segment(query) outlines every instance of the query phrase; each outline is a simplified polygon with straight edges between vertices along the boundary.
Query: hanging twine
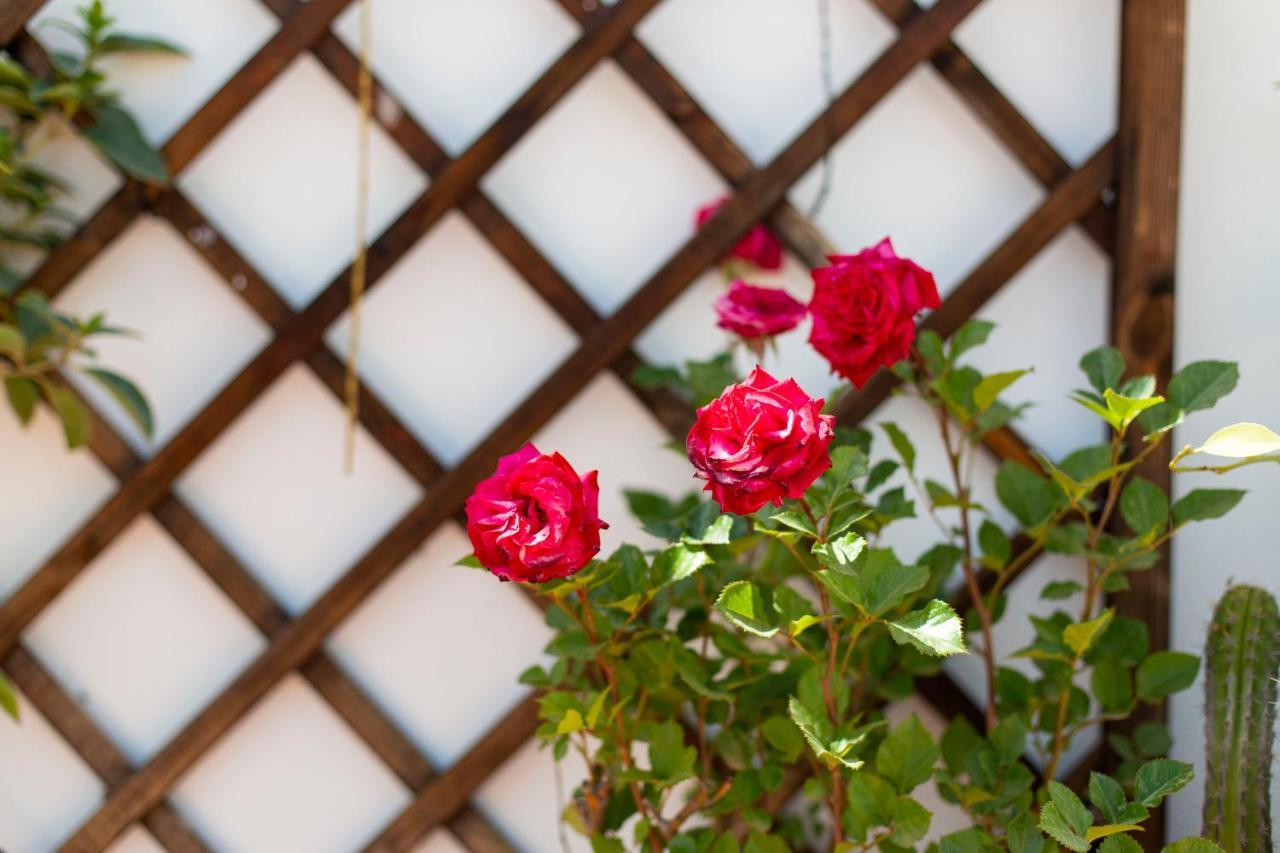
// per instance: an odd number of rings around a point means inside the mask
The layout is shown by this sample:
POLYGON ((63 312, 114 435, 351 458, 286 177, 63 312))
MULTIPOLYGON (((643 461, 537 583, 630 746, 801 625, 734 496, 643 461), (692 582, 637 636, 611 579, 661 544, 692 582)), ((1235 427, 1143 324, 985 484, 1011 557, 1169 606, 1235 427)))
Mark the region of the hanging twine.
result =
POLYGON ((831 148, 834 142, 832 128, 831 107, 835 99, 832 65, 832 39, 829 0, 818 0, 818 14, 820 49, 820 72, 825 98, 824 118, 822 125, 824 150, 822 155, 819 187, 816 195, 807 213, 807 218, 812 220, 817 217, 825 205, 831 189, 833 170, 831 155, 831 148))
POLYGON ((357 368, 361 322, 361 308, 366 279, 367 255, 367 231, 370 173, 370 140, 372 108, 372 78, 369 66, 371 35, 370 0, 360 0, 359 13, 359 69, 357 90, 359 111, 357 147, 356 244, 356 254, 351 271, 349 305, 350 322, 344 387, 347 419, 344 447, 344 470, 349 476, 354 470, 355 439, 359 415, 359 379, 357 368))

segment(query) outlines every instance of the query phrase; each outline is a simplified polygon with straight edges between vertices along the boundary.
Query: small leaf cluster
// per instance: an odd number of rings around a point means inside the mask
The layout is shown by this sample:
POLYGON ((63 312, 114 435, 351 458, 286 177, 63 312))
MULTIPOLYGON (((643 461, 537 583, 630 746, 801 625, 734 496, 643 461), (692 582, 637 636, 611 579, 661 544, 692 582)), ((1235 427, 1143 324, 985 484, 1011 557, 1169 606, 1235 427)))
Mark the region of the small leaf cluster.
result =
POLYGON ((32 254, 49 251, 59 244, 73 218, 58 202, 68 189, 61 179, 34 164, 33 158, 42 142, 56 132, 77 132, 129 176, 162 184, 169 178, 161 155, 146 141, 132 116, 119 105, 117 96, 104 88, 106 81, 99 60, 121 51, 181 54, 182 50, 164 41, 117 31, 99 0, 81 9, 77 26, 55 20, 47 23, 72 34, 79 51, 51 51, 49 76, 33 73, 10 56, 0 55, 0 199, 4 200, 0 220, 0 373, 9 405, 24 425, 29 422, 39 401, 46 401, 59 416, 69 448, 79 446, 88 438, 89 413, 64 380, 65 371, 76 370, 107 391, 147 437, 152 433, 152 416, 146 398, 129 379, 95 365, 92 338, 123 331, 108 325, 102 313, 83 320, 55 310, 39 290, 27 287, 21 270, 34 261, 32 254))

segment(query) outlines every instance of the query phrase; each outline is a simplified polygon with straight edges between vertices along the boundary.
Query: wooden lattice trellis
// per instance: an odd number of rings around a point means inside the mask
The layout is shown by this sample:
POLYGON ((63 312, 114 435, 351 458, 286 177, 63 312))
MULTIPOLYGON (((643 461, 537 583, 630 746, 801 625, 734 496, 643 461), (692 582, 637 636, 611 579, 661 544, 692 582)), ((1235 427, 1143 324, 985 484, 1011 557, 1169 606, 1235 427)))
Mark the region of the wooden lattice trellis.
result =
MULTIPOLYGON (((91 450, 121 482, 115 494, 0 606, 0 664, 39 711, 103 781, 108 791, 101 808, 66 840, 64 850, 100 851, 136 820, 170 851, 208 849, 166 799, 175 782, 288 673, 298 671, 411 790, 415 798, 370 844, 370 850, 405 850, 442 823, 471 851, 510 850, 500 834, 468 804, 472 793, 531 735, 537 718, 531 694, 450 767, 436 769, 326 652, 322 644, 334 629, 443 522, 459 515, 463 499, 497 460, 541 427, 598 373, 607 368, 627 382, 639 359, 630 347, 636 336, 755 221, 765 220, 801 260, 816 266, 827 252, 826 240, 784 198, 789 187, 921 62, 929 61, 1048 192, 1039 206, 951 292, 924 324, 946 335, 971 316, 1062 230, 1075 222, 1114 260, 1112 341, 1134 362, 1167 379, 1172 348, 1173 249, 1180 108, 1183 0, 1124 0, 1119 134, 1074 170, 964 54, 949 35, 981 0, 940 0, 926 10, 914 0, 868 0, 900 28, 898 38, 770 163, 758 169, 635 37, 632 30, 661 0, 625 0, 587 13, 575 0, 556 0, 583 27, 580 36, 463 154, 451 160, 425 130, 403 114, 383 128, 431 178, 431 185, 373 242, 367 267, 370 289, 445 214, 456 207, 579 336, 579 347, 454 468, 444 469, 367 387, 360 392, 362 425, 427 491, 426 495, 304 612, 290 620, 261 584, 170 489, 181 473, 294 362, 301 361, 340 399, 343 364, 323 343, 323 332, 346 308, 348 270, 339 275, 307 306, 296 313, 227 242, 192 237, 210 228, 200 211, 174 187, 156 190, 128 180, 38 271, 31 282, 53 298, 142 212, 167 219, 274 332, 274 339, 151 459, 139 459, 101 417, 94 416, 91 450), (594 66, 610 56, 735 190, 733 198, 612 315, 602 318, 478 187, 484 174, 594 66), (145 765, 134 767, 22 644, 21 633, 113 539, 144 513, 150 513, 265 636, 269 646, 145 765)), ((296 57, 310 50, 348 91, 355 92, 358 63, 329 27, 352 0, 261 0, 280 19, 280 30, 164 145, 163 155, 176 175, 296 57)), ((1116 604, 1148 620, 1154 647, 1167 645, 1167 563, 1134 578, 1134 589, 1116 604)), ((41 47, 21 29, 44 0, 8 0, 0 10, 0 44, 32 66, 47 62, 41 47)), ((675 436, 684 434, 692 415, 673 395, 632 387, 633 392, 675 436)), ((884 371, 860 392, 842 400, 838 416, 854 424, 887 398, 893 381, 884 371)), ((922 694, 945 714, 978 714, 968 697, 943 675, 921 683, 922 694)), ((1006 428, 987 440, 994 455, 1034 463, 1025 441, 1006 428)), ((1164 463, 1154 454, 1145 473, 1159 482, 1164 463)), ((1107 757, 1101 749, 1074 770, 1078 775, 1107 757)), ((774 805, 794 792, 801 779, 789 778, 774 805)))

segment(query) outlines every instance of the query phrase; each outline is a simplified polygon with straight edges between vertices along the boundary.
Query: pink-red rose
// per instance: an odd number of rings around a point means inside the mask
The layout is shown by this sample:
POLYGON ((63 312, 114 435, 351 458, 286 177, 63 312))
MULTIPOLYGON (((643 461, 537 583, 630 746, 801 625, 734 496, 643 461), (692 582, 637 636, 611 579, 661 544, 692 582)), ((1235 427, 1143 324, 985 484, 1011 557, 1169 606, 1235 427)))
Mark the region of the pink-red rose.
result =
POLYGON ((585 566, 600 550, 600 531, 609 526, 598 518, 598 490, 596 470, 581 477, 559 453, 543 454, 530 442, 517 451, 500 459, 495 475, 479 483, 465 503, 467 530, 477 559, 492 573, 501 579, 538 583, 571 575, 585 566))
POLYGON ((925 308, 938 308, 940 303, 934 276, 910 260, 898 257, 887 237, 878 244, 855 255, 828 257, 831 265, 813 270, 814 292, 809 308, 813 321, 809 342, 828 361, 834 371, 860 388, 881 366, 890 366, 908 355, 916 334, 915 315, 925 308))
POLYGON ((698 411, 696 421, 687 438, 687 452, 699 478, 707 480, 706 488, 724 511, 743 515, 752 513, 769 503, 779 506, 784 498, 798 498, 831 465, 828 450, 834 435, 834 417, 820 414, 823 401, 810 398, 793 379, 780 382, 757 366, 744 383, 728 387, 719 397, 698 411))
POLYGON ((795 299, 784 290, 757 286, 734 280, 727 291, 715 304, 718 326, 734 333, 747 340, 776 335, 793 329, 802 319, 807 312, 807 306, 795 299))
MULTIPOLYGON (((765 270, 778 270, 782 264, 782 248, 776 237, 762 224, 755 224, 730 252, 730 256, 745 260, 765 270)), ((696 215, 696 224, 699 228, 726 203, 727 199, 723 198, 699 209, 696 215)))

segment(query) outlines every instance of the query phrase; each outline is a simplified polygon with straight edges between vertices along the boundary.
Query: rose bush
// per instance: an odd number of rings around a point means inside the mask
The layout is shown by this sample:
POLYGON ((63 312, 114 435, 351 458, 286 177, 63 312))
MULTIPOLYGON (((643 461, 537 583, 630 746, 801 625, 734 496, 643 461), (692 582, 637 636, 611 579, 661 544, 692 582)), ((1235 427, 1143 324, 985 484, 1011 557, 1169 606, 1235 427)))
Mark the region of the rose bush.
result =
MULTIPOLYGON (((726 353, 682 371, 646 367, 636 381, 669 386, 701 406, 684 448, 712 498, 627 492, 630 509, 658 545, 647 550, 628 544, 599 560, 594 473, 579 479, 565 460, 527 448, 503 461, 466 509, 478 560, 500 577, 559 578, 535 587, 546 598, 552 665, 531 667, 520 680, 540 691, 540 735, 558 761, 575 750, 586 768, 561 816, 600 852, 640 848, 695 853, 760 853, 813 848, 896 853, 926 845, 934 818, 917 795, 927 782, 966 818, 969 827, 935 831, 927 849, 948 853, 997 851, 1135 853, 1150 812, 1191 780, 1192 766, 1169 759, 1170 733, 1152 720, 1107 733, 1115 771, 1073 788, 1056 780, 1071 743, 1106 723, 1123 720, 1193 684, 1200 664, 1193 654, 1149 649, 1146 625, 1106 607, 1106 597, 1159 559, 1160 548, 1186 526, 1222 516, 1243 498, 1237 489, 1189 488, 1174 502, 1135 466, 1168 439, 1169 430, 1233 390, 1236 365, 1209 360, 1185 365, 1158 395, 1154 377, 1127 374, 1119 352, 1103 346, 1080 360, 1089 387, 1071 396, 1107 426, 1108 440, 1032 466, 1006 460, 994 476, 999 508, 975 501, 973 473, 989 433, 1015 420, 1023 409, 1002 399, 1025 369, 983 374, 966 361, 993 326, 970 320, 948 340, 913 327, 916 313, 938 303, 933 277, 885 243, 815 272, 814 312, 835 369, 857 382, 888 362, 903 387, 935 412, 946 477, 926 478, 910 437, 893 423, 882 424, 891 455, 865 429, 838 425, 791 379, 779 381, 758 366, 741 381, 726 353), (982 708, 952 720, 938 738, 913 716, 890 726, 885 708, 913 694, 917 679, 938 675, 941 659, 971 651, 980 657, 982 708), (1046 583, 1025 646, 1011 652, 1027 666, 1011 667, 993 629, 1008 609, 1008 585, 1044 550, 1076 559, 1079 579, 1046 583), (886 528, 915 515, 918 503, 936 524, 940 541, 905 560, 884 544, 886 528)), ((1173 473, 1224 472, 1258 461, 1276 461, 1280 438, 1247 424, 1216 433, 1199 451, 1233 457, 1226 466, 1179 466, 1191 447, 1176 456, 1173 473)), ((1204 839, 1183 839, 1169 848, 1180 853, 1212 853, 1220 848, 1204 839)))

